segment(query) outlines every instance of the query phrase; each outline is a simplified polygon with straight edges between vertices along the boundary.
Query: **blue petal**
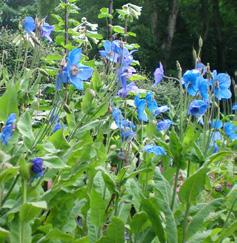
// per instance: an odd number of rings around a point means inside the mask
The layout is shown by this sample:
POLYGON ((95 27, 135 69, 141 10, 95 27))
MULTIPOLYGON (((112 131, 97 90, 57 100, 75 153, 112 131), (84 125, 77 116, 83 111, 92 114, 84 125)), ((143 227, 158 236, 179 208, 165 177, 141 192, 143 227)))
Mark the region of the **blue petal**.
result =
POLYGON ((169 129, 169 128, 172 124, 173 122, 171 120, 167 119, 162 121, 161 121, 157 123, 157 130, 161 131, 165 131, 169 129))
POLYGON ((231 80, 229 75, 224 73, 219 73, 221 74, 218 74, 216 78, 217 80, 218 81, 219 81, 220 88, 229 88, 231 84, 231 80))
POLYGON ((232 96, 232 95, 231 91, 227 88, 221 88, 223 89, 219 88, 215 88, 214 91, 215 96, 218 100, 227 99, 231 98, 232 96))
POLYGON ((71 65, 75 65, 78 64, 81 58, 82 54, 82 50, 80 48, 77 48, 73 49, 73 50, 69 52, 67 60, 68 60, 68 64, 67 64, 70 69, 71 65))
POLYGON ((137 96, 136 95, 134 102, 137 109, 138 117, 139 120, 145 122, 149 121, 148 120, 147 114, 145 113, 146 101, 147 100, 141 99, 137 96))
POLYGON ((199 90, 201 95, 204 100, 208 100, 209 95, 208 94, 209 88, 209 84, 207 80, 202 77, 200 77, 198 78, 199 90))
POLYGON ((15 113, 11 113, 8 117, 5 125, 8 126, 6 125, 10 125, 16 121, 16 114, 15 113))
POLYGON ((36 26, 34 19, 30 16, 27 16, 23 21, 23 27, 24 31, 26 31, 28 33, 33 32, 35 30, 36 26))
POLYGON ((222 128, 222 121, 220 120, 213 120, 211 123, 211 127, 215 129, 219 129, 222 128))
POLYGON ((166 153, 164 149, 162 147, 154 145, 146 145, 143 150, 148 153, 152 153, 156 155, 157 156, 161 156, 166 155, 166 153))

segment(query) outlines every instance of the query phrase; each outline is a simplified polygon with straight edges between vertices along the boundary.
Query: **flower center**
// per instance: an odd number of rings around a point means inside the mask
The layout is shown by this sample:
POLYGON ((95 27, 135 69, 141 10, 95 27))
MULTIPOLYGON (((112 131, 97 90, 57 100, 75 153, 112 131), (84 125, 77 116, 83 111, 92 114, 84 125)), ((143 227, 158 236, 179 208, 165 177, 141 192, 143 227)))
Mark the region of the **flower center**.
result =
POLYGON ((79 73, 79 70, 77 66, 75 65, 73 65, 71 69, 71 73, 74 77, 75 76, 79 73))

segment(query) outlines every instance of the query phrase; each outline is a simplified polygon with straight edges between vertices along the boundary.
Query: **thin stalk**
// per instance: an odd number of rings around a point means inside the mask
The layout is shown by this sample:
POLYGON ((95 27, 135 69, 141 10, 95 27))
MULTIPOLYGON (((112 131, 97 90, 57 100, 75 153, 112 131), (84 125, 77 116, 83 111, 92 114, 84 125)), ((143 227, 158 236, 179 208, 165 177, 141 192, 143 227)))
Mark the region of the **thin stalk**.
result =
POLYGON ((176 193, 176 192, 178 181, 179 170, 180 170, 178 166, 176 169, 176 172, 174 184, 172 197, 171 206, 171 210, 173 210, 175 201, 176 193))
POLYGON ((2 207, 8 198, 16 184, 19 178, 19 173, 15 178, 7 193, 1 202, 1 207, 2 207))
POLYGON ((66 46, 68 43, 69 36, 68 33, 68 27, 69 29, 68 21, 69 17, 68 6, 67 7, 68 3, 68 0, 64 0, 66 7, 65 5, 64 18, 65 29, 64 38, 64 46, 65 54, 67 54, 67 50, 66 46))
POLYGON ((188 220, 189 211, 190 207, 190 204, 191 203, 187 202, 185 213, 183 224, 183 238, 182 242, 185 243, 186 241, 186 235, 188 220))
POLYGON ((223 229, 227 227, 227 224, 233 210, 236 202, 237 202, 237 199, 235 199, 234 202, 233 202, 231 207, 229 211, 226 219, 224 224, 223 229))

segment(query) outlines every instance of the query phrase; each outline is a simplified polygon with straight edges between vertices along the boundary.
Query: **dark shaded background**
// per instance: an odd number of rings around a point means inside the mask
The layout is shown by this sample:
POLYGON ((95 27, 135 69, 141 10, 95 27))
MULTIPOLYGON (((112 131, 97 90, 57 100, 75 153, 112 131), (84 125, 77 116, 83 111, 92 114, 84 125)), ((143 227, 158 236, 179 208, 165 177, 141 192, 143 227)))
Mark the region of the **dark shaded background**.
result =
MULTIPOLYGON (((143 6, 142 16, 128 29, 137 33, 137 39, 130 39, 130 42, 138 42, 141 46, 140 51, 136 54, 145 70, 150 71, 154 70, 158 63, 162 61, 169 72, 175 71, 176 60, 179 60, 184 70, 193 66, 192 48, 197 48, 199 36, 202 36, 204 43, 202 54, 202 61, 205 63, 209 62, 212 68, 221 71, 227 71, 233 78, 237 67, 237 0, 136 0, 131 0, 131 3, 143 6), (173 31, 170 32, 169 26, 173 23, 173 31)), ((53 11, 60 0, 4 0, 0 0, 0 21, 1 25, 13 29, 17 28, 19 18, 28 14, 42 16, 40 17, 49 16, 53 11)), ((98 20, 97 16, 100 8, 108 6, 109 0, 100 1, 94 0, 79 0, 81 10, 78 19, 85 15, 90 22, 99 22, 100 26, 105 26, 103 20, 98 20)), ((114 3, 114 9, 119 8, 128 1, 116 0, 114 3)))

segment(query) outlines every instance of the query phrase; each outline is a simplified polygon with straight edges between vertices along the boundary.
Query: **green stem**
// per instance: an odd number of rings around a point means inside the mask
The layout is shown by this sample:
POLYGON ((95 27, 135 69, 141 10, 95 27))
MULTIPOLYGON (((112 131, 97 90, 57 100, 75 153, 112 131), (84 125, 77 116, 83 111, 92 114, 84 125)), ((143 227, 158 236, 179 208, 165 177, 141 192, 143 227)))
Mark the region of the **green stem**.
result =
POLYGON ((190 203, 188 201, 187 203, 185 213, 183 224, 183 238, 182 242, 185 243, 186 239, 186 235, 188 220, 189 211, 190 207, 190 203))
POLYGON ((176 192, 178 181, 179 170, 180 170, 178 166, 176 169, 175 181, 174 182, 173 192, 171 204, 171 210, 173 210, 174 206, 175 199, 176 195, 176 192))
POLYGON ((8 198, 11 193, 19 178, 19 174, 18 174, 12 184, 7 193, 1 202, 1 208, 3 206, 5 202, 8 198))
POLYGON ((228 221, 233 210, 236 202, 237 202, 237 199, 235 199, 234 202, 233 202, 231 207, 229 211, 226 219, 224 224, 223 229, 226 228, 228 221))

